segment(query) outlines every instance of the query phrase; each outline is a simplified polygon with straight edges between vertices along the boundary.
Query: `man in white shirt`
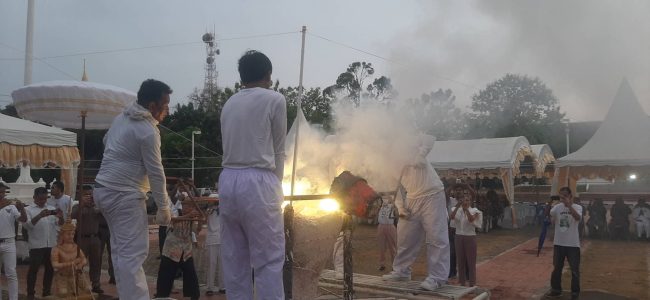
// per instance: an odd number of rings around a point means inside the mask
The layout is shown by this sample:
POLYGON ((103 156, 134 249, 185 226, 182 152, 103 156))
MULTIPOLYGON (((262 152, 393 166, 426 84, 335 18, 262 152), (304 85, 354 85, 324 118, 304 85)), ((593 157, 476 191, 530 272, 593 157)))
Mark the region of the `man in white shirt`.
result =
POLYGON ((7 281, 9 300, 18 300, 18 282, 16 268, 16 260, 15 227, 16 221, 22 222, 26 222, 27 218, 24 206, 21 202, 16 202, 15 205, 5 198, 7 186, 0 182, 0 263, 4 266, 4 271, 7 281))
POLYGON ((434 137, 420 134, 418 151, 412 164, 405 167, 401 179, 401 191, 397 195, 402 197, 395 202, 399 212, 399 219, 397 229, 397 254, 394 260, 392 272, 383 276, 383 280, 405 281, 411 279, 411 266, 418 256, 423 238, 426 244, 427 254, 428 276, 421 284, 422 289, 434 290, 446 283, 449 273, 449 262, 450 261, 448 227, 447 223, 448 217, 444 187, 436 172, 426 158, 427 154, 433 149, 434 137), (402 191, 407 194, 404 198, 402 191))
POLYGON ((64 194, 65 187, 63 182, 59 181, 56 181, 52 183, 51 189, 50 196, 47 201, 47 205, 55 207, 63 212, 64 219, 68 219, 71 207, 71 197, 64 194))
POLYGON ((285 154, 284 146, 287 132, 286 100, 283 95, 269 89, 271 85, 272 64, 268 57, 260 52, 252 50, 245 53, 239 60, 238 67, 243 89, 228 99, 221 113, 221 124, 223 151, 223 168, 219 180, 219 191, 221 219, 222 255, 227 258, 223 263, 228 298, 248 300, 253 298, 253 284, 251 266, 254 270, 255 291, 258 299, 284 299, 283 280, 283 269, 285 253, 285 244, 281 204, 283 200, 282 183, 285 154))
POLYGON ((578 226, 582 218, 582 207, 574 203, 571 190, 567 187, 562 187, 559 192, 561 202, 553 207, 550 212, 550 216, 555 227, 553 260, 554 268, 551 277, 551 291, 548 295, 552 297, 560 297, 562 292, 561 283, 565 257, 568 261, 571 269, 572 280, 571 281, 571 299, 578 299, 580 291, 579 275, 580 257, 580 243, 578 226))
POLYGON ((111 253, 119 298, 133 300, 150 300, 149 291, 142 265, 147 257, 149 248, 148 227, 148 218, 146 212, 146 192, 151 190, 158 209, 156 219, 159 225, 168 225, 171 219, 170 201, 166 189, 166 181, 160 153, 161 140, 157 125, 168 115, 171 88, 164 83, 153 79, 148 79, 142 83, 137 95, 137 101, 126 107, 124 111, 116 117, 104 138, 105 149, 100 169, 96 179, 94 194, 96 205, 106 220, 110 231, 111 253))
POLYGON ((43 280, 43 286, 42 297, 50 296, 53 276, 53 270, 50 257, 52 248, 57 245, 58 227, 64 223, 63 212, 52 206, 47 205, 48 191, 43 187, 35 188, 33 197, 35 205, 26 208, 27 221, 24 225, 28 232, 29 236, 28 242, 30 250, 30 264, 27 276, 27 289, 28 299, 35 299, 35 286, 37 274, 41 264, 45 269, 43 280))

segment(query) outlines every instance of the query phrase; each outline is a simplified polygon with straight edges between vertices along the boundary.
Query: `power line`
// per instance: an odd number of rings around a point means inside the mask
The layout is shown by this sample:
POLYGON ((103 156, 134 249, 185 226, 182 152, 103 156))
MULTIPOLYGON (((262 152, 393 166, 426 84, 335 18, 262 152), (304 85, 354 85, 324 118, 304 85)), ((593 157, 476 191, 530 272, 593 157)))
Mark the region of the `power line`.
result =
MULTIPOLYGON (((159 126, 165 129, 166 129, 172 133, 177 135, 186 140, 191 142, 191 139, 188 138, 180 134, 161 124, 159 124, 159 126)), ((220 158, 223 155, 206 147, 200 144, 195 142, 195 145, 197 145, 202 148, 210 152, 219 156, 220 158)))
MULTIPOLYGON (((402 65, 406 65, 406 64, 381 56, 365 50, 348 45, 344 43, 333 40, 320 35, 309 32, 307 34, 340 46, 359 52, 381 59, 391 63, 402 65)), ((465 83, 451 78, 435 74, 432 74, 432 76, 458 84, 467 87, 467 88, 478 89, 478 88, 470 84, 465 83)))
MULTIPOLYGON (((180 46, 198 44, 203 44, 203 41, 194 41, 190 42, 182 42, 162 44, 146 46, 126 48, 121 48, 104 50, 100 50, 67 54, 58 55, 41 57, 43 59, 49 59, 70 57, 102 54, 124 52, 140 50, 146 49, 163 48, 176 46, 180 46)), ((237 40, 258 38, 284 35, 296 33, 299 33, 299 31, 293 31, 289 32, 285 32, 264 34, 251 35, 247 36, 217 39, 214 41, 224 41, 237 40)), ((6 60, 4 61, 15 60, 24 60, 24 58, 0 58, 0 60, 6 60)), ((10 46, 6 46, 15 50, 17 50, 10 46)))

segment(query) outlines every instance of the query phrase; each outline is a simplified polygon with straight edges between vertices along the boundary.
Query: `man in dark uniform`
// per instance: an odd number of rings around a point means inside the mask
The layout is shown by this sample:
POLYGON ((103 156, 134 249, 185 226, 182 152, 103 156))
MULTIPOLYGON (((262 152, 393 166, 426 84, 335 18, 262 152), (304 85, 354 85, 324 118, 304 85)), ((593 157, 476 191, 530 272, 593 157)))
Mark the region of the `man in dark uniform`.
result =
POLYGON ((104 293, 100 286, 101 264, 101 256, 100 248, 101 242, 99 236, 99 221, 101 217, 99 210, 95 208, 93 197, 93 191, 91 186, 82 186, 81 199, 80 204, 74 206, 72 210, 72 218, 77 220, 77 231, 76 235, 77 239, 77 244, 87 257, 89 264, 89 273, 92 286, 92 292, 100 294, 104 293))
POLYGON ((111 254, 110 233, 106 219, 100 214, 99 225, 100 252, 100 261, 103 261, 104 250, 107 250, 108 257, 107 259, 108 263, 109 283, 114 285, 116 284, 111 254))

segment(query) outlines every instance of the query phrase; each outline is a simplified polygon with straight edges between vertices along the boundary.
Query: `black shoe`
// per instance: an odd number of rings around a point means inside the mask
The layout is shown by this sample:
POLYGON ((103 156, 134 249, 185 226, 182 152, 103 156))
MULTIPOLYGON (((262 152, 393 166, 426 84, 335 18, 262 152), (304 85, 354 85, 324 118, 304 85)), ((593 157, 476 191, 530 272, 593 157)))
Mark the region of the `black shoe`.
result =
POLYGON ((33 294, 28 294, 27 297, 28 300, 35 300, 35 295, 33 294))
POLYGON ((382 265, 377 269, 380 271, 384 271, 386 269, 384 265, 382 265))
POLYGON ((226 294, 226 289, 219 289, 219 293, 222 294, 226 294))
POLYGON ((43 298, 51 296, 51 292, 44 292, 42 295, 43 298))
POLYGON ((98 287, 95 288, 93 288, 92 291, 93 293, 102 294, 105 292, 100 288, 98 287))
POLYGON ((571 300, 575 300, 579 299, 579 294, 573 293, 572 292, 571 299, 571 300))
POLYGON ((562 293, 559 291, 550 291, 550 292, 546 294, 546 297, 554 298, 558 298, 561 297, 562 293))

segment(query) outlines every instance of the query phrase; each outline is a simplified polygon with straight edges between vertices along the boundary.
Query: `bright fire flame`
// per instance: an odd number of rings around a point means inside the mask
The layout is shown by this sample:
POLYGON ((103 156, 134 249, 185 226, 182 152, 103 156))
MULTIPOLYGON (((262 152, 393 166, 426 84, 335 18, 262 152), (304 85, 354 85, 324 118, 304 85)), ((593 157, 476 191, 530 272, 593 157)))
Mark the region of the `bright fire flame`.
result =
MULTIPOLYGON (((309 206, 310 210, 316 209, 321 211, 328 212, 334 212, 340 210, 340 205, 335 199, 329 198, 328 199, 308 201, 299 201, 303 204, 309 206)), ((306 195, 315 193, 312 185, 306 178, 302 178, 295 181, 294 191, 294 195, 306 195)), ((286 180, 282 182, 283 191, 284 195, 291 195, 291 181, 286 181, 286 180)), ((282 204, 282 210, 289 204, 289 201, 284 201, 282 204)))

